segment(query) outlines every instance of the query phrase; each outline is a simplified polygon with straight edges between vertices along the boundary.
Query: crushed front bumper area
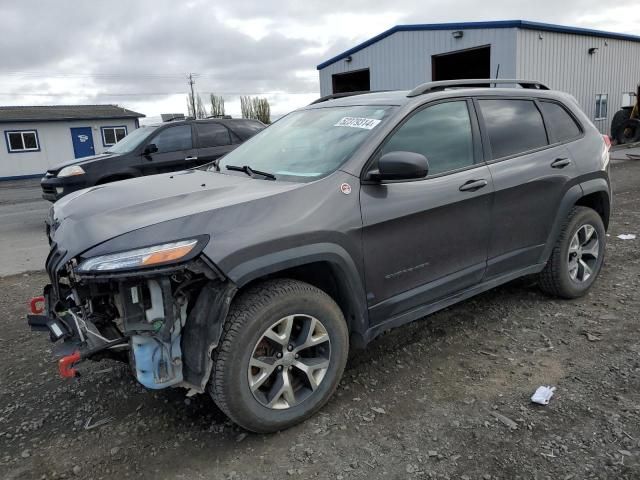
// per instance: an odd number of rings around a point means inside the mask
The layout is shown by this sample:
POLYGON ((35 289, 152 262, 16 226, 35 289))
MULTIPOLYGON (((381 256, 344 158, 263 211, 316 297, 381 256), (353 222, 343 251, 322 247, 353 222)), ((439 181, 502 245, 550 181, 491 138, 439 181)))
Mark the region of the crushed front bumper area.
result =
POLYGON ((59 358, 59 373, 68 378, 79 375, 75 365, 87 359, 98 360, 109 358, 130 363, 135 378, 144 386, 151 389, 179 386, 203 393, 212 368, 211 352, 218 344, 227 310, 237 288, 201 257, 181 266, 115 274, 78 275, 71 266, 50 272, 52 284, 46 286, 42 296, 33 300, 27 320, 32 330, 48 332, 51 340, 55 343, 54 354, 59 358))

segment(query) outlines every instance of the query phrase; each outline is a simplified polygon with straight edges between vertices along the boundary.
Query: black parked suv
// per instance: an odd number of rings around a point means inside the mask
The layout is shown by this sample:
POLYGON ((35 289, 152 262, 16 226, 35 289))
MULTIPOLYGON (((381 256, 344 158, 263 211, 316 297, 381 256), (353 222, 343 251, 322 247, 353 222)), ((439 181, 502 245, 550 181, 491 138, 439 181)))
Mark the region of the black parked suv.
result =
POLYGON ((180 170, 203 165, 215 160, 229 152, 265 127, 264 123, 254 120, 219 118, 215 119, 172 121, 160 124, 140 127, 132 132, 105 152, 97 155, 64 162, 48 170, 41 181, 44 199, 54 202, 67 194, 88 187, 136 177, 180 170))
POLYGON ((34 314, 42 300, 45 313, 28 317, 33 328, 48 330, 58 349, 60 375, 72 378, 80 360, 110 357, 128 361, 137 380, 147 388, 184 387, 192 393, 207 391, 232 420, 253 432, 279 431, 307 418, 328 402, 344 370, 350 346, 363 347, 383 331, 414 320, 523 275, 537 274, 544 292, 564 298, 580 297, 591 287, 602 266, 611 203, 608 144, 571 97, 535 82, 500 80, 516 88, 477 88, 489 80, 430 82, 411 91, 362 94, 341 98, 326 98, 286 116, 204 170, 192 170, 124 181, 71 194, 53 205, 48 221, 51 250, 45 265, 52 283, 32 302, 34 314))

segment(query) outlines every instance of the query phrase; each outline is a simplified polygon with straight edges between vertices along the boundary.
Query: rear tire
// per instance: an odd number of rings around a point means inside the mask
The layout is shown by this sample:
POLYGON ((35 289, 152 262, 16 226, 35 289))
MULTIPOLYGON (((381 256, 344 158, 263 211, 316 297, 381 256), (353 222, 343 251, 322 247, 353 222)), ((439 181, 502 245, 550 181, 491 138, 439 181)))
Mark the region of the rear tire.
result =
POLYGON ((544 269, 539 275, 538 279, 540 288, 546 293, 555 296, 568 299, 580 297, 587 292, 595 280, 602 266, 605 252, 606 234, 603 222, 599 214, 591 208, 581 206, 577 206, 572 209, 558 238, 556 244, 544 269))
POLYGON ((214 364, 209 391, 216 404, 231 420, 248 430, 259 433, 270 433, 288 428, 307 419, 324 406, 336 389, 345 367, 349 348, 347 326, 340 308, 326 293, 308 284, 293 280, 279 279, 261 283, 240 294, 232 305, 226 320, 221 340, 214 353, 214 364))
POLYGON ((611 124, 611 138, 616 139, 618 132, 618 130, 625 121, 630 119, 631 113, 631 108, 624 108, 617 111, 614 115, 611 124))
POLYGON ((621 124, 618 129, 615 137, 618 144, 627 144, 640 142, 640 120, 636 119, 628 119, 621 124))

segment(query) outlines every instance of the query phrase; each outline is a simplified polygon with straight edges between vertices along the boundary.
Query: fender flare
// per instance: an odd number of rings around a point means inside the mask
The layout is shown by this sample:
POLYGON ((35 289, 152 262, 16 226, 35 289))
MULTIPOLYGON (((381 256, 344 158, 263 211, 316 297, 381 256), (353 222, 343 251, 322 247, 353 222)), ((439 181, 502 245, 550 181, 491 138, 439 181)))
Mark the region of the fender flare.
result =
POLYGON ((546 263, 549 259, 553 249, 565 223, 567 216, 578 200, 584 196, 583 190, 580 184, 576 184, 568 189, 561 201, 554 220, 541 257, 541 263, 546 263))
POLYGON ((587 195, 598 192, 602 192, 606 193, 609 198, 611 197, 610 193, 610 189, 609 185, 607 181, 604 177, 597 177, 599 178, 594 178, 581 183, 580 185, 583 191, 583 195, 587 195))
POLYGON ((354 341, 358 344, 361 339, 361 335, 368 329, 368 311, 366 303, 366 296, 363 281, 353 258, 343 247, 334 243, 317 243, 290 248, 275 252, 246 261, 237 265, 227 272, 226 276, 236 285, 241 288, 250 282, 268 275, 292 268, 314 263, 327 263, 333 271, 338 285, 348 299, 350 309, 352 310, 353 318, 347 320, 354 341))
POLYGON ((553 249, 567 217, 572 208, 578 203, 580 199, 588 195, 599 192, 606 193, 608 198, 611 199, 610 191, 610 187, 607 181, 604 177, 597 177, 575 185, 568 189, 561 202, 546 242, 541 258, 541 263, 546 263, 550 257, 553 249))

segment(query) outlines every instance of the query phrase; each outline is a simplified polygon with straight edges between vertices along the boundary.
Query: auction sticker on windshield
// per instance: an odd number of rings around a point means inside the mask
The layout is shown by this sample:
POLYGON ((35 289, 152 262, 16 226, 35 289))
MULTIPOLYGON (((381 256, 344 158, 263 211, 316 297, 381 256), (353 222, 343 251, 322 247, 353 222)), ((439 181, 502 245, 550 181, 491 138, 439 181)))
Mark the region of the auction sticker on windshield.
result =
POLYGON ((339 126, 357 128, 371 130, 381 122, 381 120, 368 118, 356 117, 344 117, 333 126, 339 126))

